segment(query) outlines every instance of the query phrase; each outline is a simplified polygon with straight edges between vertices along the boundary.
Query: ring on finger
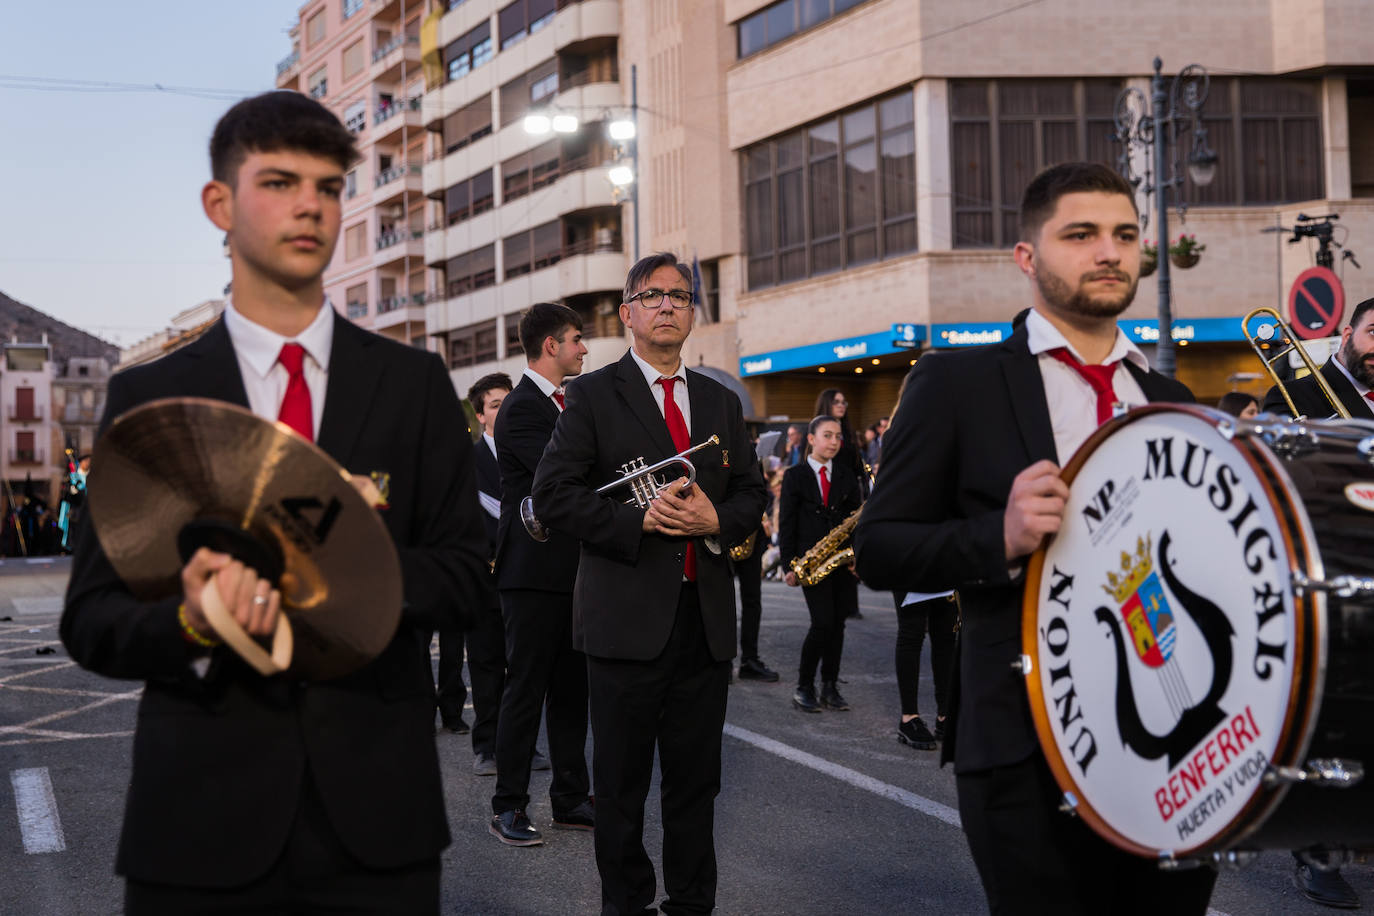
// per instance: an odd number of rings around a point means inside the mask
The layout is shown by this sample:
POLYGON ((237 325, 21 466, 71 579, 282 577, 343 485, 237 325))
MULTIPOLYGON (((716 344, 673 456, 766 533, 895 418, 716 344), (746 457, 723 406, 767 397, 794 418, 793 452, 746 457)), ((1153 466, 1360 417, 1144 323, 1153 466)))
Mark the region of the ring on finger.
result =
POLYGON ((264 606, 268 604, 268 598, 261 596, 254 596, 253 601, 254 605, 259 606, 264 606))

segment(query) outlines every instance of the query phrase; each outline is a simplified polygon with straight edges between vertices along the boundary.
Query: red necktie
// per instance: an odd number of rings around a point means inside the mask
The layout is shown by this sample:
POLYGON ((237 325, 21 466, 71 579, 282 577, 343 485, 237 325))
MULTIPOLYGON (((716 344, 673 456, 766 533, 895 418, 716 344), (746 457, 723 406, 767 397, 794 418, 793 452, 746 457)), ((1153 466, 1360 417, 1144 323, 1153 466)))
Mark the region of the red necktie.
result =
MULTIPOLYGON (((690 447, 690 437, 684 417, 674 398, 674 388, 677 378, 658 378, 658 382, 664 389, 664 415, 667 427, 675 447, 680 452, 690 447)), ((689 539, 686 549, 684 568, 684 577, 689 581, 695 582, 696 576, 696 567, 693 541, 689 539)))
POLYGON ((819 469, 819 479, 823 505, 828 506, 828 501, 830 489, 830 484, 825 466, 819 469))
POLYGON ((286 424, 306 439, 313 442, 313 412, 310 392, 305 380, 303 370, 305 352, 303 347, 296 343, 283 344, 278 360, 288 372, 288 382, 279 413, 278 420, 286 424))
POLYGON ((1067 349, 1061 347, 1049 351, 1050 355, 1074 369, 1092 388, 1096 394, 1097 423, 1100 425, 1112 417, 1116 397, 1113 389, 1112 380, 1117 364, 1116 362, 1100 365, 1086 365, 1079 362, 1067 349))
POLYGON ((560 390, 555 390, 551 395, 561 410, 565 408, 565 394, 560 390))
POLYGON ((1374 403, 1374 391, 1370 391, 1365 394, 1364 397, 1374 403))

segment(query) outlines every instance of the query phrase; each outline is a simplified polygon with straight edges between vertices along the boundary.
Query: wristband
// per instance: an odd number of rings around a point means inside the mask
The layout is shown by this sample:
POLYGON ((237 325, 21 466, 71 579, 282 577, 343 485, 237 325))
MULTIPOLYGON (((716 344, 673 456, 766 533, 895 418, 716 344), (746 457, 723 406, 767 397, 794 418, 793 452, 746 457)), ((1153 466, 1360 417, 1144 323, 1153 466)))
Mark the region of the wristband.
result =
POLYGON ((199 632, 191 625, 186 616, 186 608, 184 603, 179 605, 177 615, 183 638, 188 642, 203 648, 213 648, 219 645, 219 641, 208 637, 199 632))

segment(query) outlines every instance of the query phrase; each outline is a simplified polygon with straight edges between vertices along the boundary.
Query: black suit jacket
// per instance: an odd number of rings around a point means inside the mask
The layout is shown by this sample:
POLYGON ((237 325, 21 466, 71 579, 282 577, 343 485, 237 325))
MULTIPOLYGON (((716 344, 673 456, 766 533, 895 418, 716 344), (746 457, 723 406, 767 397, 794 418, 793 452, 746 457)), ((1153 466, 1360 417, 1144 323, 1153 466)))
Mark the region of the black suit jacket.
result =
MULTIPOLYGON (((493 455, 484 438, 480 438, 473 446, 476 483, 478 490, 500 501, 502 490, 497 456, 493 455)), ((498 519, 482 508, 480 513, 488 539, 489 557, 495 558, 498 530, 498 519)))
MULTIPOLYGON (((1315 379, 1311 375, 1286 383, 1294 404, 1302 415, 1310 419, 1323 419, 1333 416, 1335 412, 1315 379)), ((1374 419, 1374 412, 1369 401, 1358 394, 1344 374, 1334 363, 1334 357, 1325 362, 1319 370, 1353 418, 1374 419)), ((1288 406, 1277 386, 1273 386, 1266 395, 1260 410, 1286 416, 1290 413, 1288 406)))
POLYGON ((497 418, 495 433, 500 471, 502 504, 497 539, 496 575, 498 589, 528 589, 571 594, 577 573, 579 545, 567 532, 549 525, 544 507, 535 499, 535 516, 551 531, 548 540, 541 543, 530 537, 520 517, 520 503, 532 492, 535 472, 560 416, 557 405, 527 376, 523 376, 503 402, 497 418))
MULTIPOLYGON (((578 378, 568 386, 566 407, 535 475, 534 498, 537 512, 553 529, 565 531, 582 542, 574 596, 574 647, 590 655, 612 659, 650 660, 656 658, 667 644, 677 609, 685 557, 684 539, 642 534, 644 510, 623 503, 627 490, 599 497, 594 489, 619 477, 621 464, 642 457, 648 465, 677 453, 660 410, 637 364, 628 352, 618 363, 578 378)), ((758 526, 767 494, 737 396, 714 380, 689 369, 686 373, 690 412, 690 438, 694 445, 717 433, 722 444, 691 455, 700 488, 715 505, 721 528, 717 538, 696 538, 697 583, 706 637, 713 657, 719 661, 733 657, 736 643, 733 575, 725 545, 740 543, 758 526)))
MULTIPOLYGON (((190 664, 196 653, 182 638, 176 616, 179 595, 155 602, 137 601, 117 578, 89 525, 81 526, 61 627, 63 642, 78 664, 107 676, 146 680, 134 738, 132 776, 116 867, 119 873, 148 881, 207 887, 236 886, 262 875, 280 854, 296 814, 307 764, 331 821, 346 849, 367 866, 389 869, 433 859, 449 840, 433 732, 434 692, 429 653, 430 634, 439 622, 455 624, 478 609, 487 571, 473 479, 471 447, 453 385, 439 359, 364 331, 336 316, 326 399, 317 443, 354 474, 380 470, 390 473, 389 507, 381 515, 398 551, 404 583, 404 609, 395 637, 377 659, 344 678, 306 685, 281 675, 264 679, 224 647, 215 649, 205 678, 195 677, 190 664)), ((154 363, 112 376, 101 429, 131 407, 165 396, 200 396, 248 406, 242 376, 222 319, 198 340, 154 363)))
POLYGON ((809 462, 805 460, 785 470, 780 494, 779 535, 780 560, 786 570, 793 559, 804 554, 862 504, 859 477, 849 468, 833 460, 829 506, 823 504, 818 479, 809 462))
MULTIPOLYGON (((859 577, 872 588, 905 592, 959 591, 962 618, 961 645, 954 697, 958 717, 957 740, 943 748, 942 759, 953 759, 960 773, 1019 762, 1032 754, 1037 744, 1022 677, 1010 667, 1021 651, 1020 629, 1023 576, 1011 579, 1008 566, 1024 559, 1005 557, 1003 519, 1013 477, 1041 458, 1066 462, 1070 456, 1057 456, 1038 360, 1028 351, 1026 330, 1022 325, 1003 344, 923 356, 912 371, 892 425, 886 432, 879 481, 856 528, 854 539, 859 577)), ((1181 383, 1126 363, 1149 401, 1193 401, 1191 393, 1181 383)))

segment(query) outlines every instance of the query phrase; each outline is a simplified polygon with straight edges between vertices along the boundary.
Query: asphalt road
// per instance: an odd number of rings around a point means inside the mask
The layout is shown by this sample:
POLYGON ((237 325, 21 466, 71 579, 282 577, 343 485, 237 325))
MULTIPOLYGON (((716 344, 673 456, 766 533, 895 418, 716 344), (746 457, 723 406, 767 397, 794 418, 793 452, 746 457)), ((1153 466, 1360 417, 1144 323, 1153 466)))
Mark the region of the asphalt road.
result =
MULTIPOLYGON (((717 804, 718 912, 728 914, 986 913, 978 880, 957 822, 953 775, 937 766, 935 752, 915 752, 895 741, 898 706, 892 653, 897 625, 888 595, 862 591, 863 618, 848 625, 842 675, 851 712, 806 715, 790 708, 791 683, 807 621, 800 592, 766 582, 761 655, 785 676, 779 684, 736 683, 731 689, 724 750, 723 790, 717 804)), ((108 680, 77 669, 57 641, 57 624, 68 561, 38 564, 0 560, 0 625, 0 852, 0 915, 99 914, 120 912, 122 884, 111 872, 128 777, 130 744, 140 683, 108 680)), ((485 830, 494 778, 473 776, 469 739, 445 733, 436 738, 444 768, 446 803, 454 841, 444 855, 443 906, 445 914, 592 914, 599 910, 599 890, 589 834, 544 829, 545 846, 518 850, 501 845, 485 830)), ((1246 869, 1222 874, 1211 906, 1221 915, 1330 913, 1302 899, 1292 887, 1288 854, 1272 851, 1246 869)), ((548 823, 547 773, 534 773, 531 816, 542 830, 548 823)), ((1344 872, 1352 885, 1374 906, 1374 870, 1359 865, 1344 872)), ((655 785, 650 794, 647 845, 656 863, 661 842, 655 785)), ((923 712, 934 714, 928 659, 923 668, 923 712)))

